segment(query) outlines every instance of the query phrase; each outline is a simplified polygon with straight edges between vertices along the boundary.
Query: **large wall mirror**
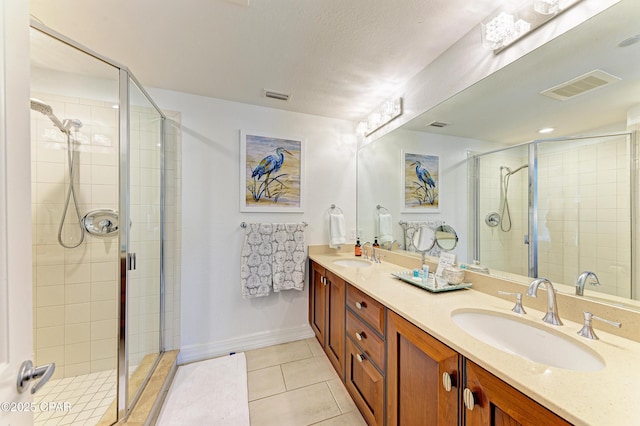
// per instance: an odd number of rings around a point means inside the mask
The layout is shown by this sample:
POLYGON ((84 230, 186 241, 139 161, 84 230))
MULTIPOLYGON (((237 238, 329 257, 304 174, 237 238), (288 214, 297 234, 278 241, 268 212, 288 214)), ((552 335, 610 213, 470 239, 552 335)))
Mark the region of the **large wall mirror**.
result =
MULTIPOLYGON (((550 277, 554 282, 573 286, 582 271, 591 270, 598 274, 601 283, 598 287, 587 285, 583 296, 607 300, 633 307, 640 307, 638 277, 640 235, 636 227, 640 182, 635 165, 639 156, 637 135, 627 130, 628 115, 640 122, 640 43, 631 43, 633 37, 640 38, 640 4, 635 0, 623 0, 604 11, 491 75, 392 132, 360 148, 358 152, 357 227, 362 241, 372 241, 379 233, 380 205, 393 217, 393 238, 405 249, 404 229, 400 222, 426 222, 451 226, 460 238, 453 251, 460 261, 470 263, 477 258, 493 273, 524 282, 531 276, 529 246, 531 223, 536 220, 537 269, 533 274, 550 277), (415 209, 407 208, 408 181, 421 182, 415 170, 416 163, 407 163, 409 155, 432 159, 430 174, 438 178, 438 205, 415 209), (597 70, 601 71, 585 81, 610 80, 596 89, 574 96, 544 96, 542 92, 597 70), (537 186, 535 217, 530 217, 530 186, 537 186), (554 132, 543 136, 537 132, 544 127, 554 127, 554 132), (559 257, 568 260, 562 265, 557 265, 559 257), (441 122, 445 127, 432 126, 441 122)), ((433 188, 425 183, 425 191, 433 188)))

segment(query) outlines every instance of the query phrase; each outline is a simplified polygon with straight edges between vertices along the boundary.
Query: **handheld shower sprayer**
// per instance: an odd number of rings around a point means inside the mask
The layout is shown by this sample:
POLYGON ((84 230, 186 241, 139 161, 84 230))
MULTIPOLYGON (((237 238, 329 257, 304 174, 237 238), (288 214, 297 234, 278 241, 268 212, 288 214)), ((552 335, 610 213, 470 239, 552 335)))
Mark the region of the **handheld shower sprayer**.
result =
POLYGON ((74 182, 74 178, 77 166, 77 151, 73 149, 73 144, 78 142, 72 137, 71 132, 72 130, 76 132, 82 127, 82 122, 77 119, 65 119, 62 121, 54 114, 51 106, 40 100, 31 97, 30 102, 30 108, 48 117, 58 129, 66 135, 67 143, 67 152, 69 176, 69 183, 64 208, 58 229, 58 241, 60 245, 66 248, 75 248, 81 245, 84 240, 84 227, 80 213, 74 182), (79 237, 77 241, 69 244, 63 241, 63 230, 70 202, 73 197, 75 211, 78 221, 79 237))

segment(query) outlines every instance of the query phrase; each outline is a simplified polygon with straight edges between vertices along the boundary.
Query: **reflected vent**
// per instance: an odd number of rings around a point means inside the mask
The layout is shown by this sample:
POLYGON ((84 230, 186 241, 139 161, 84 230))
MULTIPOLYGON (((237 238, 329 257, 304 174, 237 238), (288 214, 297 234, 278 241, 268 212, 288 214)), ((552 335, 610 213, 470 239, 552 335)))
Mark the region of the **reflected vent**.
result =
POLYGON ((268 90, 264 90, 264 95, 265 97, 279 100, 284 101, 289 101, 290 97, 290 95, 273 91, 268 90))
POLYGON ((447 123, 435 121, 432 122, 427 124, 426 127, 431 127, 442 128, 448 126, 449 124, 447 123))
POLYGON ((607 73, 601 70, 595 70, 541 92, 540 93, 551 98, 564 101, 599 88, 614 82, 621 80, 621 78, 615 76, 607 73))

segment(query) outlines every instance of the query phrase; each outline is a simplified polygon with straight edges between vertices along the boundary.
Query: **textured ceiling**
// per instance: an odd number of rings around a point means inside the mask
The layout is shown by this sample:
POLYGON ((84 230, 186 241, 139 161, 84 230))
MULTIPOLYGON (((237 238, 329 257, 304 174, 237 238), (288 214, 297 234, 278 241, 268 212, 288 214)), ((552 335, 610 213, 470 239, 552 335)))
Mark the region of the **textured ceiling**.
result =
POLYGON ((365 116, 400 86, 416 74, 506 0, 305 0, 183 0, 175 2, 146 0, 30 0, 31 15, 51 28, 103 55, 127 66, 145 86, 167 89, 223 99, 330 117, 357 120, 365 116), (288 103, 263 97, 264 88, 292 95, 288 103))

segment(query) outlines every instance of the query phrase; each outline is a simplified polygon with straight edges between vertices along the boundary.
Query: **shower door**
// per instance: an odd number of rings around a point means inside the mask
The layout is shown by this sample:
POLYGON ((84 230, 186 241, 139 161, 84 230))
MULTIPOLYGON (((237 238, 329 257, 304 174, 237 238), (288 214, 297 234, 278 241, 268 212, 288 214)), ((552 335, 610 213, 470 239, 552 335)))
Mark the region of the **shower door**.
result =
POLYGON ((125 284, 127 305, 126 322, 126 365, 120 371, 121 383, 128 383, 126 407, 131 407, 135 402, 158 360, 161 349, 161 308, 162 246, 163 118, 158 109, 135 79, 128 75, 126 80, 129 100, 128 111, 121 109, 121 120, 128 125, 121 127, 121 132, 128 132, 129 145, 121 153, 121 164, 128 164, 128 167, 122 167, 121 172, 128 172, 128 185, 121 187, 121 209, 128 209, 127 245, 122 247, 128 265, 125 284), (123 374, 127 374, 127 380, 123 380, 123 374))
POLYGON ((547 277, 554 282, 573 284, 582 271, 594 271, 602 285, 588 289, 627 298, 631 296, 631 134, 620 134, 537 143, 537 205, 532 206, 537 213, 537 276, 547 277))
POLYGON ((627 298, 632 297, 632 213, 637 195, 632 184, 634 173, 633 159, 636 155, 630 132, 589 137, 543 140, 474 156, 472 175, 476 207, 473 222, 476 227, 473 256, 491 269, 531 277, 545 277, 555 282, 573 285, 582 271, 591 271, 597 274, 601 285, 589 289, 627 298), (505 189, 504 169, 512 174, 505 189))

